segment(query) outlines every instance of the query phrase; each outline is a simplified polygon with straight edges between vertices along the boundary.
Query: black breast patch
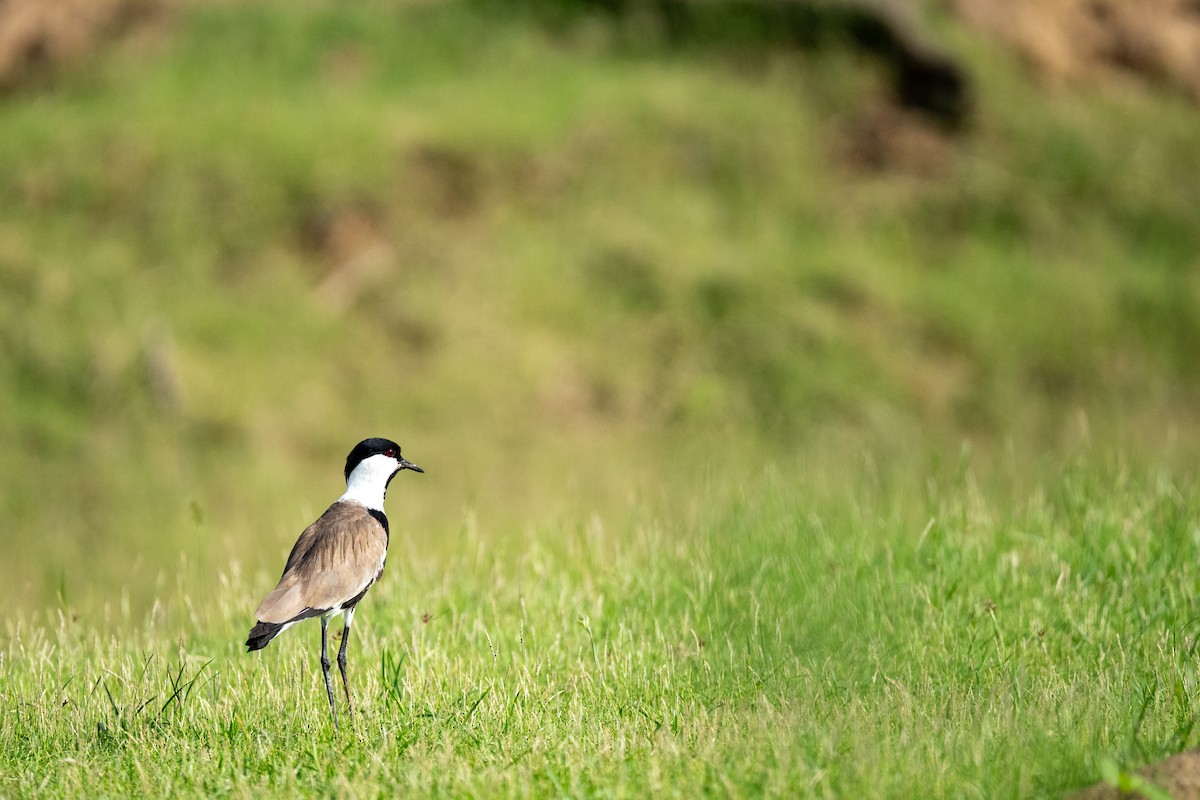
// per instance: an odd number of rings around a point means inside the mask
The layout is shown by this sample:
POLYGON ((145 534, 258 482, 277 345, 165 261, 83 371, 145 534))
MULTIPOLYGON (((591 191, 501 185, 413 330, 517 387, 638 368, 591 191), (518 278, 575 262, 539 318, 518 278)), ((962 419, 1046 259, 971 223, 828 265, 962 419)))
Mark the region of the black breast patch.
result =
POLYGON ((379 522, 390 540, 390 535, 389 524, 386 515, 382 510, 374 509, 369 509, 369 514, 379 522))

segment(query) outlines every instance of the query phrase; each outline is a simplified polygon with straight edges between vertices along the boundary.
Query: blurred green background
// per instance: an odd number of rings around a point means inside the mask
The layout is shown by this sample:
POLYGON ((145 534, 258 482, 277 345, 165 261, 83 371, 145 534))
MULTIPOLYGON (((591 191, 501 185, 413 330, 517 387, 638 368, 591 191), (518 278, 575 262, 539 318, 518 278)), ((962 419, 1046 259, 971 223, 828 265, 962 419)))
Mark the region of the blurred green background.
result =
MULTIPOLYGON (((0 5, 0 601, 7 607, 148 605, 164 582, 216 587, 218 572, 274 573, 297 532, 341 492, 341 459, 360 437, 389 435, 428 473, 394 483, 388 508, 404 547, 437 553, 468 523, 517 542, 528 525, 626 512, 632 504, 673 506, 777 468, 803 492, 836 494, 864 469, 915 473, 963 451, 1034 474, 1082 451, 1191 467, 1200 438, 1200 116, 1187 72, 1143 50, 1106 50, 1062 27, 1058 61, 988 17, 988 2, 898 3, 890 12, 863 5, 532 2, 107 2, 76 6, 0 5), (896 34, 933 49, 962 81, 950 107, 915 103, 903 83, 911 54, 896 34)), ((1094 23, 1119 43, 1123 15, 1094 23)))

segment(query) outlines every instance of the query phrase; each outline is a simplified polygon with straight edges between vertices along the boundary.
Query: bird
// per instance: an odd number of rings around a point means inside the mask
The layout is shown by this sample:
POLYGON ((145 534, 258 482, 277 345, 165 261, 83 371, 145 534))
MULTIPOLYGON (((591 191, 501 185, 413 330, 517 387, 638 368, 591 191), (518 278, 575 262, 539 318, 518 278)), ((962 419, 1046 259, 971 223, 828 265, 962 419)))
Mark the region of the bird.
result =
POLYGON ((356 606, 383 572, 390 535, 384 502, 388 485, 403 469, 423 473, 423 469, 402 457, 400 445, 387 438, 368 438, 359 442, 348 454, 344 470, 346 491, 314 522, 305 529, 294 544, 278 584, 261 602, 254 614, 256 621, 245 643, 248 652, 262 649, 283 630, 305 619, 319 617, 321 626, 321 662, 334 728, 339 724, 327 648, 327 630, 330 620, 344 614, 343 632, 337 659, 350 717, 354 713, 347 677, 347 647, 356 606))

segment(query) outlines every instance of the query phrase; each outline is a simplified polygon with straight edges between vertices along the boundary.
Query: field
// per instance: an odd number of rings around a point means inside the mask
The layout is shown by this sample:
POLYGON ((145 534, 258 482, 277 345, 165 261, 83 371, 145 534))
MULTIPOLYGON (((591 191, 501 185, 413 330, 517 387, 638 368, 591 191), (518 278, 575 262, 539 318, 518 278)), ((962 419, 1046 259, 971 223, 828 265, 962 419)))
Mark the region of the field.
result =
POLYGON ((1106 759, 1136 764, 1194 744, 1197 682, 1194 594, 1200 576, 1195 491, 1114 465, 1100 474, 1076 466, 1021 499, 954 466, 926 482, 868 477, 841 502, 814 500, 814 490, 772 470, 746 477, 749 488, 685 509, 635 510, 617 523, 573 519, 498 541, 489 527, 469 518, 437 555, 415 552, 396 559, 357 617, 349 664, 359 714, 336 731, 330 723, 317 659, 318 625, 299 626, 253 657, 238 648, 257 598, 241 575, 224 575, 205 601, 185 581, 162 588, 163 601, 143 618, 112 607, 96 621, 72 616, 9 623, 5 660, 4 793, 44 796, 332 795, 569 796, 723 796, 1045 797, 1098 778, 1106 759))
POLYGON ((84 57, 5 94, 0 103, 0 582, 0 796, 561 796, 1050 797, 1199 745, 1196 590, 1200 587, 1200 323, 1200 109, 1179 93, 1144 83, 1044 86, 1003 48, 938 12, 929 24, 970 67, 981 103, 969 128, 951 132, 891 102, 886 69, 845 46, 712 50, 637 34, 602 16, 475 3, 178 3, 84 57), (387 498, 393 533, 387 570, 356 616, 349 668, 358 714, 335 730, 326 709, 315 622, 296 627, 251 656, 240 645, 296 534, 341 492, 340 461, 363 435, 393 436, 427 474, 402 473, 387 498))

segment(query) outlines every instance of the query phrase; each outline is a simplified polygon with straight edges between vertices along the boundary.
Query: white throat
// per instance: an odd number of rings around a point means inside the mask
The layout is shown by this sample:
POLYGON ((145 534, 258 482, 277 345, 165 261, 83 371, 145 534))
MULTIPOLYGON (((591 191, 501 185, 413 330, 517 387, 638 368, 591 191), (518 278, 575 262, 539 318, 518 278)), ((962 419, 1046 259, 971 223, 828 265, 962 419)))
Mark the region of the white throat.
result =
POLYGON ((383 511, 384 503, 388 481, 396 470, 398 465, 396 460, 381 454, 377 454, 363 460, 356 466, 347 479, 347 489, 338 501, 355 501, 371 509, 383 511))

